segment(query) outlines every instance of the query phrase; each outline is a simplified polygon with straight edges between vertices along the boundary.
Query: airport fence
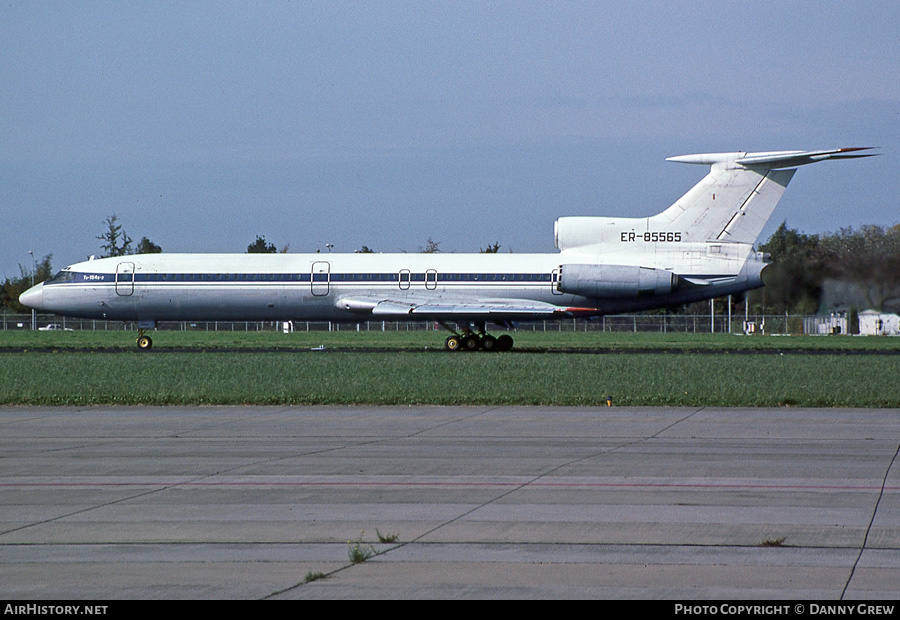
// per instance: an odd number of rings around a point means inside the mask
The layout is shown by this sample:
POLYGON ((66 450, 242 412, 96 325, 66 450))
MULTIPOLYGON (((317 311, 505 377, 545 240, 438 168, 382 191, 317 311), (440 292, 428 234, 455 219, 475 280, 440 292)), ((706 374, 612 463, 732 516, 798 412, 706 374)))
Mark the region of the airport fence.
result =
MULTIPOLYGON (((550 332, 595 332, 724 333, 809 334, 825 333, 819 326, 823 317, 800 315, 761 315, 737 316, 720 315, 639 313, 634 314, 610 315, 594 319, 569 319, 554 321, 523 322, 517 325, 517 331, 550 332)), ((370 321, 355 323, 343 323, 323 321, 294 321, 290 322, 252 321, 186 321, 182 322, 158 322, 157 330, 255 332, 270 331, 444 331, 444 327, 432 322, 390 321, 370 321)), ((33 329, 51 330, 136 331, 136 324, 130 322, 78 319, 67 318, 49 314, 1 314, 0 319, 0 330, 24 330, 33 329)))

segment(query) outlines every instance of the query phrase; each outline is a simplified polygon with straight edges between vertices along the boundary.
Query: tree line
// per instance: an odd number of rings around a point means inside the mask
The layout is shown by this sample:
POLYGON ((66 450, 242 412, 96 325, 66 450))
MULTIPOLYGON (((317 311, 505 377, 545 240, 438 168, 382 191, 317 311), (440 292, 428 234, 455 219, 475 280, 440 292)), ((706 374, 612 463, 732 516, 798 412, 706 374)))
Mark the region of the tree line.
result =
MULTIPOLYGON (((731 300, 736 305, 746 302, 749 312, 761 314, 815 314, 834 310, 845 311, 872 309, 889 312, 900 312, 900 224, 888 228, 872 225, 842 229, 835 233, 807 235, 789 227, 784 221, 775 232, 758 250, 768 254, 772 263, 763 272, 764 288, 748 292, 745 298, 731 300)), ((7 277, 0 288, 0 311, 14 313, 27 312, 17 298, 34 283, 42 282, 52 276, 52 253, 28 266, 19 265, 19 277, 7 277)), ((97 236, 105 257, 162 252, 162 248, 145 236, 135 246, 115 214, 104 219, 104 231, 97 236)), ((279 250, 263 236, 256 235, 256 240, 247 247, 247 253, 287 253, 289 244, 279 250)), ((673 311, 704 314, 709 311, 707 302, 700 302, 673 311)), ((418 252, 429 253, 440 252, 440 243, 429 237, 424 247, 420 247, 418 252)), ((496 242, 479 251, 483 253, 497 253, 501 246, 496 242)), ((357 253, 374 253, 372 249, 364 245, 357 253)))
POLYGON ((783 222, 766 243, 759 246, 759 251, 770 254, 772 264, 763 271, 764 288, 748 293, 748 301, 751 307, 767 313, 815 314, 834 310, 845 311, 871 309, 888 312, 900 312, 900 224, 889 228, 873 225, 843 228, 839 232, 817 235, 807 235, 789 227, 783 222))

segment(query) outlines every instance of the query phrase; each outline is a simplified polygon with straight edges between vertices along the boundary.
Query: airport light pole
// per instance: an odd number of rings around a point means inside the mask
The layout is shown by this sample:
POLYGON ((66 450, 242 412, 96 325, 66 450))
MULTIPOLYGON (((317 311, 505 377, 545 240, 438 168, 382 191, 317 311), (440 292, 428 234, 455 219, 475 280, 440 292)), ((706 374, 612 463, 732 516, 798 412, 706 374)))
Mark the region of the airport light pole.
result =
MULTIPOLYGON (((32 289, 35 284, 35 277, 36 265, 33 253, 33 251, 28 251, 32 261, 32 266, 33 266, 31 275, 32 283, 32 289)), ((31 312, 32 316, 32 322, 31 329, 35 331, 36 325, 36 311, 33 307, 31 312)))

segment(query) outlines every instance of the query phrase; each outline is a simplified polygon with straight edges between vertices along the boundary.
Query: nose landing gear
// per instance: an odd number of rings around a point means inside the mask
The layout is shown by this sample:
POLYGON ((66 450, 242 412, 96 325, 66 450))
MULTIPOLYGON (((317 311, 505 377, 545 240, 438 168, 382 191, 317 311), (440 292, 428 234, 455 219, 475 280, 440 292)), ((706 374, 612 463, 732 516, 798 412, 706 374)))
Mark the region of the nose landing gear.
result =
POLYGON ((145 329, 139 329, 139 334, 137 340, 136 340, 138 348, 142 350, 149 350, 152 346, 152 339, 148 336, 145 335, 145 329))
POLYGON ((139 349, 144 350, 149 350, 152 346, 152 340, 149 336, 145 335, 148 329, 152 329, 156 327, 156 321, 143 320, 138 322, 138 336, 136 342, 139 349))

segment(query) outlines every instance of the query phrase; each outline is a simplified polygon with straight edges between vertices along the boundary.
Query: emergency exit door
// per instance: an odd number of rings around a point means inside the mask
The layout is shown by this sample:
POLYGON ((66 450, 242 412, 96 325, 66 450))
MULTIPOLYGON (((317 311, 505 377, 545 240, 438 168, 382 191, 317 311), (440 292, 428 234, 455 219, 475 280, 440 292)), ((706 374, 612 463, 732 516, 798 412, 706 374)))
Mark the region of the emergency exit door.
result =
POLYGON ((312 264, 311 275, 311 289, 312 295, 319 296, 323 296, 328 295, 330 288, 330 263, 326 261, 317 261, 312 264))
POLYGON ((133 262, 122 262, 117 265, 115 280, 116 293, 121 296, 131 296, 134 291, 134 276, 135 266, 133 262))

